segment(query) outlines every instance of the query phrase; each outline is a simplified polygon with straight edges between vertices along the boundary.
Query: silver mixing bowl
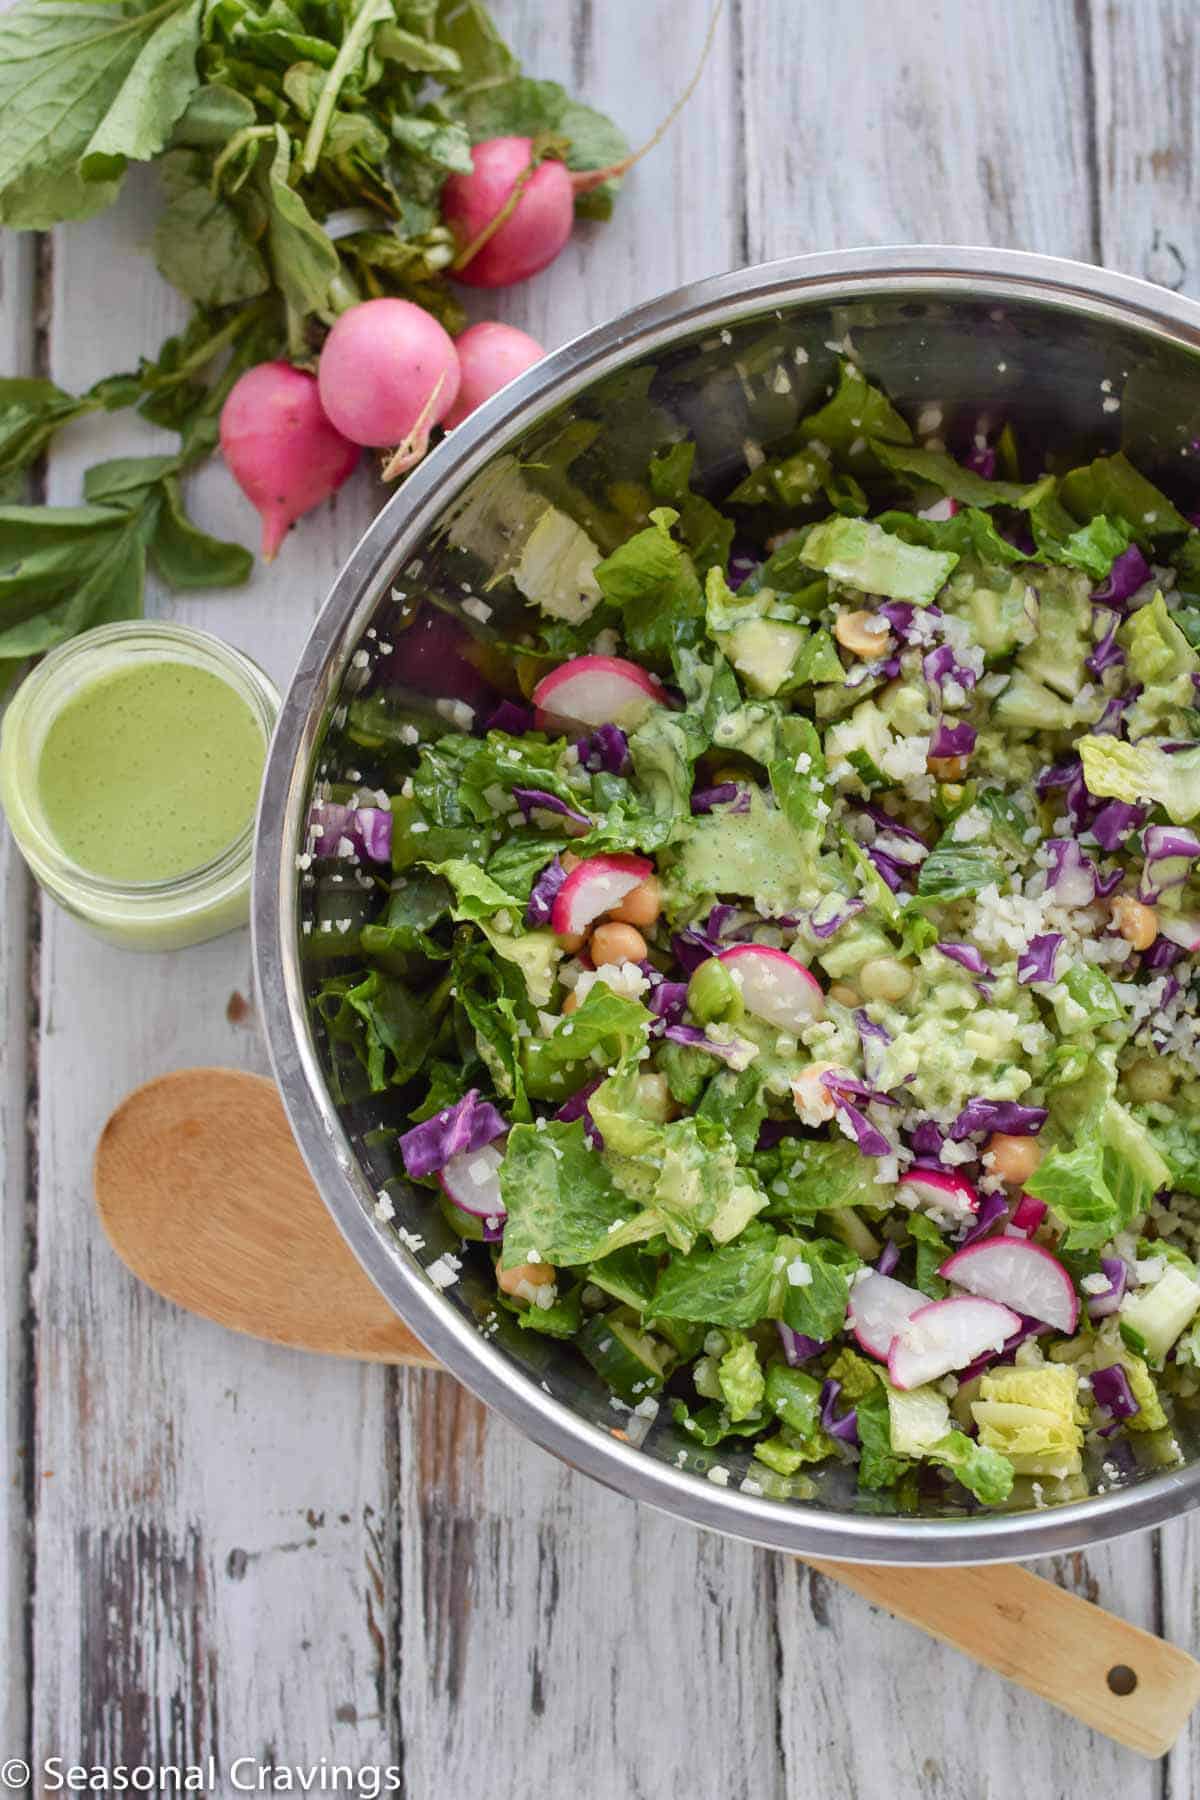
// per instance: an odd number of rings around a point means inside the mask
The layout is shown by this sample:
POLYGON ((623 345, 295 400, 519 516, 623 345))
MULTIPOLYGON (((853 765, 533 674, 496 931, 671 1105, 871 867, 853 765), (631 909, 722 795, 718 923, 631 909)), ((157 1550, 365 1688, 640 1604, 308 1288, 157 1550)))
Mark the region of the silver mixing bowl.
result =
MULTIPOLYGON (((338 742, 343 701, 363 678, 353 659, 371 626, 394 614, 393 585, 425 591, 457 611, 465 572, 475 593, 511 551, 526 482, 547 481, 571 444, 572 478, 596 495, 623 478, 643 478, 649 452, 668 434, 695 438, 697 479, 718 494, 745 468, 746 449, 786 432, 819 399, 848 333, 866 370, 909 415, 936 406, 950 428, 985 415, 1066 456, 1122 446, 1186 508, 1200 501, 1200 307, 1157 287, 1082 264, 996 250, 909 247, 806 257, 729 274, 656 299, 563 347, 482 407, 422 464, 373 523, 346 564, 307 644, 278 720, 260 812, 254 903, 257 974, 272 1059, 293 1127, 318 1188, 367 1273, 442 1364, 538 1443, 613 1488, 693 1522, 785 1551, 880 1563, 950 1563, 1009 1559, 1063 1551, 1163 1521, 1200 1500, 1200 1435, 1181 1434, 1187 1464, 1168 1472, 1146 1472, 1090 1500, 1020 1513, 895 1515, 835 1469, 811 1503, 775 1502, 738 1491, 747 1458, 682 1449, 666 1408, 640 1449, 619 1440, 606 1391, 571 1349, 514 1326, 485 1339, 476 1324, 490 1308, 490 1281, 469 1269, 449 1292, 440 1292, 422 1266, 454 1243, 427 1195, 400 1186, 396 1219, 426 1239, 419 1261, 374 1213, 377 1188, 394 1171, 363 1129, 344 1123, 331 1099, 308 1009, 301 926, 309 896, 295 864, 319 767, 335 773, 361 757, 338 742), (732 1470, 728 1487, 706 1480, 703 1467, 717 1460, 732 1470)), ((505 579, 488 592, 499 622, 519 616, 520 594, 505 579)))

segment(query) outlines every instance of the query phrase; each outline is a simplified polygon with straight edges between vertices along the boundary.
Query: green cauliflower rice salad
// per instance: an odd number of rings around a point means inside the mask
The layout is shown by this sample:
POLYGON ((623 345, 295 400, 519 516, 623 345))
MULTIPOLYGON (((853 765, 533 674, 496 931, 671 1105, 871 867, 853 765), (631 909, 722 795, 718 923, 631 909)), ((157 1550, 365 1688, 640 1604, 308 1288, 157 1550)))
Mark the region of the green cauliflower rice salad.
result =
POLYGON ((919 433, 847 356, 815 412, 746 470, 719 507, 691 487, 695 444, 664 442, 640 478, 589 498, 550 469, 539 514, 504 542, 506 464, 462 531, 463 600, 451 611, 410 571, 356 653, 338 726, 355 766, 324 767, 300 860, 312 1005, 334 1096, 392 1178, 376 1209, 447 1292, 472 1263, 492 1292, 483 1320, 558 1338, 608 1385, 617 1435, 676 1434, 681 1467, 700 1449, 709 1478, 770 1497, 809 1498, 819 1465, 848 1464, 872 1506, 902 1509, 1054 1504, 1181 1461, 1174 1425, 1200 1387, 1200 531, 1119 451, 1052 473, 1010 427, 919 433), (396 1220, 397 1183, 424 1188, 441 1255, 396 1220), (487 598, 499 565, 517 609, 487 598))

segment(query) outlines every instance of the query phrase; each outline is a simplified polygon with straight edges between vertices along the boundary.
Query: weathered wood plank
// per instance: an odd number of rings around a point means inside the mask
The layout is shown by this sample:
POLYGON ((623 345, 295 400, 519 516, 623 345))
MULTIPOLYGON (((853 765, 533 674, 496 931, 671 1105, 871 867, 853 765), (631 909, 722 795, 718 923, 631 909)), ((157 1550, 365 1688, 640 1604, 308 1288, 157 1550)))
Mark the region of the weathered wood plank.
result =
MULTIPOLYGON (((26 1604, 29 1574, 27 1404, 29 1396, 25 1340, 31 1236, 26 1205, 29 1085, 27 1012, 30 965, 30 889, 24 867, 7 830, 0 830, 0 1247, 0 1744, 8 1754, 22 1751, 27 1734, 26 1604)), ((0 236, 0 374, 28 373, 33 367, 34 240, 9 233, 0 236)))
POLYGON ((1200 226, 1197 214, 1200 187, 1197 154, 1200 143, 1200 39, 1195 10, 1186 0, 1159 0, 1150 7, 1128 0, 1105 4, 1091 0, 1088 11, 1096 102, 1096 136, 1099 183, 1098 216, 1104 262, 1185 293, 1200 293, 1200 226))
POLYGON ((789 8, 773 0, 742 0, 749 260, 871 243, 994 243, 1087 258, 1093 250, 1085 49, 1071 0, 1043 0, 1036 6, 937 0, 919 7, 888 0, 859 0, 850 29, 838 8, 789 8))
POLYGON ((406 1770, 415 1800, 459 1791, 485 1742, 500 1793, 506 1771, 520 1770, 521 1792, 551 1789, 568 1765, 572 1783, 583 1794, 644 1800, 688 1793, 779 1800, 802 1787, 784 1787, 774 1730, 774 1645, 767 1553, 691 1529, 616 1496, 543 1456, 442 1376, 404 1370, 398 1380, 399 1520, 394 1559, 396 1645, 406 1770))
MULTIPOLYGON (((1005 244, 1088 258, 1095 255, 1088 39, 1069 0, 1047 0, 1037 7, 938 4, 917 10, 887 0, 868 0, 856 9, 853 46, 837 11, 812 7, 786 21, 773 0, 742 0, 749 246, 753 258, 865 243, 914 241, 1005 244)), ((1065 1791, 1073 1763, 1086 1758, 1104 1792, 1154 1793, 1156 1778, 1146 1766, 969 1665, 963 1659, 794 1566, 777 1564, 781 1744, 792 1789, 826 1756, 837 1761, 828 1792, 884 1792, 895 1795, 976 1795, 981 1771, 1002 1768, 1006 1742, 1022 1737, 1022 1788, 1047 1798, 1065 1791), (854 1730, 851 1720, 881 1720, 879 1733, 854 1730)), ((1154 1628, 1155 1594, 1150 1540, 1140 1537, 1041 1569, 1140 1624, 1154 1628)))
MULTIPOLYGON (((389 1727, 379 1714, 379 1641, 371 1615, 370 1535, 386 1504, 380 1371, 281 1353, 226 1334, 161 1303, 135 1283, 105 1245, 91 1205, 90 1159, 103 1118, 129 1087, 167 1068, 207 1062, 263 1067, 252 1011, 231 999, 253 994, 247 932, 178 955, 137 957, 96 943, 59 911, 47 906, 42 959, 36 1348, 39 1390, 33 1733, 37 1755, 77 1748, 86 1762, 256 1751, 263 1743, 299 1760, 345 1752, 352 1761, 388 1761, 389 1727)), ((114 213, 56 235, 51 332, 52 374, 74 389, 154 348, 182 314, 144 255, 148 190, 137 180, 114 213)), ((280 562, 241 592, 171 602, 170 615, 209 627, 255 654, 277 679, 286 679, 310 621, 370 507, 365 486, 298 532, 280 562)), ((120 418, 76 433, 51 458, 51 499, 75 499, 82 465, 96 457, 152 447, 154 433, 120 418)), ((198 482, 199 513, 215 531, 252 538, 254 518, 215 464, 198 482)))
MULTIPOLYGON (((1200 294, 1200 225, 1197 218, 1197 105, 1200 101, 1200 37, 1195 10, 1183 0, 1163 0, 1151 7, 1092 0, 1088 10, 1096 99, 1096 133, 1099 186, 1098 210, 1103 262, 1194 296, 1200 294)), ((1200 1638, 1200 1567, 1197 1563, 1195 1515, 1187 1515, 1155 1535, 1159 1628, 1171 1640, 1194 1649, 1200 1638)), ((1164 1793, 1178 1797, 1195 1792, 1200 1778, 1200 1722, 1196 1720, 1164 1764, 1164 1793)))

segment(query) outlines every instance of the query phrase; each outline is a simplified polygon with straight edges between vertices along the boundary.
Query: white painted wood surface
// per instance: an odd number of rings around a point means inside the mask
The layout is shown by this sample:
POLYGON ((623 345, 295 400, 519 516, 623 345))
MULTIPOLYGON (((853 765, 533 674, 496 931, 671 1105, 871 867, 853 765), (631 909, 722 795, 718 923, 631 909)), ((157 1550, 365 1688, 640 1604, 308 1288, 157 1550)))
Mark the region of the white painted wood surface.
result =
MULTIPOLYGON (((0 1460, 0 1753, 150 1761, 206 1753, 402 1766, 409 1800, 473 1793, 826 1800, 971 1800, 1020 1788, 1034 1800, 1086 1790, 1138 1800, 1197 1792, 1197 1733, 1160 1769, 1116 1750, 787 1560, 692 1532, 586 1483, 524 1443, 443 1377, 323 1364, 228 1337, 143 1293, 107 1251, 90 1208, 89 1159, 102 1118, 128 1088, 163 1069, 207 1061, 263 1066, 252 1019, 230 1020, 230 996, 252 992, 245 935, 168 958, 136 958, 97 945, 54 908, 44 908, 34 1054, 26 1060, 25 884, 12 859, 0 863, 4 1041, 0 1049, 0 1311, 5 1347, 0 1460), (37 1095, 37 1133, 25 1147, 28 1088, 37 1095)), ((868 0, 836 8, 790 0, 728 0, 699 92, 663 146, 634 172, 612 223, 580 231, 554 268, 495 307, 552 346, 648 294, 741 261, 858 243, 921 239, 1003 243, 1082 255, 1200 290, 1194 162, 1199 32, 1190 0, 868 0)), ((619 118, 635 142, 649 134, 688 72, 706 28, 704 0, 496 0, 499 19, 535 73, 559 77, 619 118)), ((182 314, 145 259, 150 189, 135 181, 115 214, 56 235, 48 321, 49 372, 76 388, 154 346, 182 314)), ((326 588, 373 504, 364 480, 291 538, 278 564, 241 593, 170 601, 170 614, 217 629, 285 680, 326 588)), ((1185 1524, 1054 1563, 1041 1571, 1194 1649, 1200 1639, 1194 1527, 1185 1524)), ((7 371, 29 361, 34 286, 29 246, 0 242, 0 360, 7 371)), ((148 431, 108 420, 77 431, 51 459, 49 497, 73 499, 88 460, 149 443, 148 431)), ((252 515, 216 465, 197 480, 198 508, 209 527, 251 539, 252 515)))

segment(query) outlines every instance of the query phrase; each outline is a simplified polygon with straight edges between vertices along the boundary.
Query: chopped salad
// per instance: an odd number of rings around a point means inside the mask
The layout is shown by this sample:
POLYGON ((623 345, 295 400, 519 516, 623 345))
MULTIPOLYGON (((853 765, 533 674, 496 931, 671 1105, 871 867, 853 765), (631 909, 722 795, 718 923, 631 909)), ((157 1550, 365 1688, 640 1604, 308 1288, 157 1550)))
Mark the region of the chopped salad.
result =
POLYGON ((463 526, 464 599, 454 616, 410 579, 358 653, 341 731, 356 765, 324 769, 301 862, 312 998, 333 1090, 382 1164, 426 1191, 434 1232, 396 1225, 395 1179, 381 1186, 378 1209, 446 1290, 472 1261, 493 1290, 487 1317, 560 1340, 608 1385, 618 1434, 675 1433, 679 1461, 752 1493, 803 1499, 822 1465, 849 1464, 872 1505, 1049 1505, 1179 1460, 1175 1410, 1200 1396, 1200 628, 1200 531, 1120 452, 1049 472, 1010 428, 922 438, 849 358, 820 406, 715 505, 691 487, 695 444, 671 441, 602 505, 558 475, 516 532, 463 526))

